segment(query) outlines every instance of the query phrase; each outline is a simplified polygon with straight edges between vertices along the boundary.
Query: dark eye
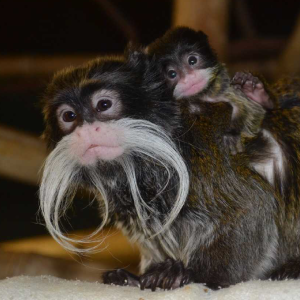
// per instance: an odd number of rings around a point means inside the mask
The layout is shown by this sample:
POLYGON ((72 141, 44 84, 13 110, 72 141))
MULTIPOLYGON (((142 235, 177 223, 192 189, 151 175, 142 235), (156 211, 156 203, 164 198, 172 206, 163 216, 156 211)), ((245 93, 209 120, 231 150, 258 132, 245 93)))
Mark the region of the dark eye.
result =
POLYGON ((189 66, 190 65, 195 65, 198 61, 197 57, 192 55, 193 56, 189 56, 188 59, 189 66))
POLYGON ((103 111, 105 111, 109 109, 112 105, 112 101, 107 99, 103 99, 105 100, 100 100, 97 104, 96 109, 98 112, 103 111))
POLYGON ((175 79, 177 76, 177 74, 175 70, 171 69, 167 72, 167 76, 171 79, 175 79))
POLYGON ((75 121, 76 117, 77 117, 76 113, 75 113, 72 111, 67 111, 65 112, 64 112, 62 117, 64 122, 71 122, 75 121))

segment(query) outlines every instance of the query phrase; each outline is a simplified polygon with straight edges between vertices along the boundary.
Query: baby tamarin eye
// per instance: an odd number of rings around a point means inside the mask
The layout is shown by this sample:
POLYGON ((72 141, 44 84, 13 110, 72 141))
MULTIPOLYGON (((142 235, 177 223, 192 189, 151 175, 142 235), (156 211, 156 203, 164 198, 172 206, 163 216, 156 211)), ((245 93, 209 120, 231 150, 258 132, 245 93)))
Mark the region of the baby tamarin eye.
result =
POLYGON ((167 71, 167 75, 169 79, 175 79, 177 77, 177 73, 174 69, 170 69, 167 71))
POLYGON ((111 100, 107 99, 102 99, 104 100, 100 100, 97 104, 96 109, 98 112, 105 111, 112 107, 112 103, 113 104, 111 100))
POLYGON ((188 64, 192 66, 198 64, 199 60, 199 58, 195 55, 192 55, 188 56, 188 64))

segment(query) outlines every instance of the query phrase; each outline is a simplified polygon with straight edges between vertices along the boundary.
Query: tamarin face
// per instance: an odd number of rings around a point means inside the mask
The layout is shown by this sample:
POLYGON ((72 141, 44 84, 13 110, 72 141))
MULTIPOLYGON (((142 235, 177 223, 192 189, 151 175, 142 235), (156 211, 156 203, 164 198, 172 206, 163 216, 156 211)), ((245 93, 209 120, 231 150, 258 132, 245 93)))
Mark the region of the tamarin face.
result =
POLYGON ((177 99, 193 96, 204 91, 214 79, 221 65, 218 63, 216 55, 211 48, 208 42, 207 36, 203 32, 199 31, 197 32, 188 28, 180 27, 166 33, 163 37, 150 44, 147 50, 150 55, 155 55, 161 65, 164 75, 169 86, 174 89, 173 96, 177 99))
POLYGON ((120 140, 121 130, 116 127, 114 131, 112 126, 107 126, 107 123, 102 121, 119 118, 123 108, 120 99, 120 95, 117 91, 108 89, 104 87, 98 87, 94 90, 91 84, 86 84, 83 90, 87 89, 85 97, 86 101, 85 105, 73 105, 69 102, 59 105, 56 110, 56 116, 58 125, 63 135, 73 132, 72 152, 78 157, 82 164, 93 164, 97 159, 110 160, 119 156, 125 151, 120 140))
POLYGON ((123 154, 126 150, 124 139, 124 128, 118 126, 116 121, 125 118, 144 119, 160 125, 170 130, 174 119, 169 122, 164 117, 160 119, 161 114, 168 110, 171 116, 176 114, 174 106, 170 101, 171 97, 166 101, 165 92, 152 77, 154 87, 151 91, 151 85, 147 84, 148 94, 143 88, 143 78, 145 71, 145 62, 125 62, 116 59, 110 60, 97 61, 85 67, 64 71, 57 74, 48 88, 44 101, 45 105, 44 112, 47 125, 46 127, 45 136, 50 146, 54 147, 59 140, 68 135, 72 137, 70 152, 84 165, 94 164, 99 160, 113 160, 123 154), (159 105, 163 111, 159 113, 159 105), (157 98, 158 102, 152 100, 157 98))

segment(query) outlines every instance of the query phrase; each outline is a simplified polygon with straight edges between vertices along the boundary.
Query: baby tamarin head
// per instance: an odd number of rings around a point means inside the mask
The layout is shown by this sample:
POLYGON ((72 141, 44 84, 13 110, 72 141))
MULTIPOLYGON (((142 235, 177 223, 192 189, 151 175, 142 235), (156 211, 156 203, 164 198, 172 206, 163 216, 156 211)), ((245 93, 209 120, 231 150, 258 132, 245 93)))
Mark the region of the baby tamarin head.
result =
POLYGON ((181 27, 168 31, 163 37, 158 39, 147 47, 147 53, 156 57, 161 65, 168 85, 174 89, 173 95, 177 99, 189 97, 206 91, 215 79, 217 75, 223 67, 218 61, 215 53, 209 45, 207 36, 201 31, 195 31, 186 27, 181 27))
MULTIPOLYGON (((166 89, 161 73, 146 55, 135 52, 127 58, 102 58, 81 67, 67 69, 55 75, 46 92, 43 101, 46 126, 44 137, 52 151, 46 160, 40 190, 40 203, 47 227, 55 239, 70 250, 77 250, 62 233, 59 226, 59 219, 70 203, 78 187, 85 186, 103 199, 102 215, 104 225, 108 219, 109 213, 113 214, 113 210, 121 205, 118 201, 121 189, 123 189, 122 199, 133 211, 137 222, 143 224, 142 228, 147 228, 144 224, 151 209, 143 199, 143 183, 149 181, 148 186, 151 190, 151 195, 161 194, 168 184, 171 176, 177 180, 172 197, 173 207, 169 208, 170 214, 163 220, 158 220, 156 229, 157 233, 175 219, 184 203, 188 192, 189 180, 186 166, 173 140, 174 135, 180 127, 178 108, 172 97, 171 91, 166 89)), ((155 201, 151 198, 146 200, 155 205, 155 201)))

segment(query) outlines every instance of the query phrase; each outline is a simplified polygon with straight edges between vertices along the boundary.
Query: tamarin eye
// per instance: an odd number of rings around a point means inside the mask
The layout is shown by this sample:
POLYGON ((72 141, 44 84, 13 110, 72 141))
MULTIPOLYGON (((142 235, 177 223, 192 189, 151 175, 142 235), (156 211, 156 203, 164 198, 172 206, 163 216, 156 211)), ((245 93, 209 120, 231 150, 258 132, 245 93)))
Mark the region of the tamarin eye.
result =
POLYGON ((62 117, 64 122, 71 122, 75 121, 76 117, 77 117, 76 113, 75 113, 72 111, 67 111, 65 112, 64 112, 62 117))
POLYGON ((107 99, 102 99, 104 100, 100 100, 97 104, 96 109, 98 112, 103 111, 105 111, 109 109, 112 105, 112 101, 107 99))
POLYGON ((172 69, 171 69, 167 72, 167 76, 171 79, 175 79, 177 75, 176 71, 172 69))
POLYGON ((188 57, 188 61, 189 65, 195 65, 198 61, 197 57, 192 55, 188 57))

